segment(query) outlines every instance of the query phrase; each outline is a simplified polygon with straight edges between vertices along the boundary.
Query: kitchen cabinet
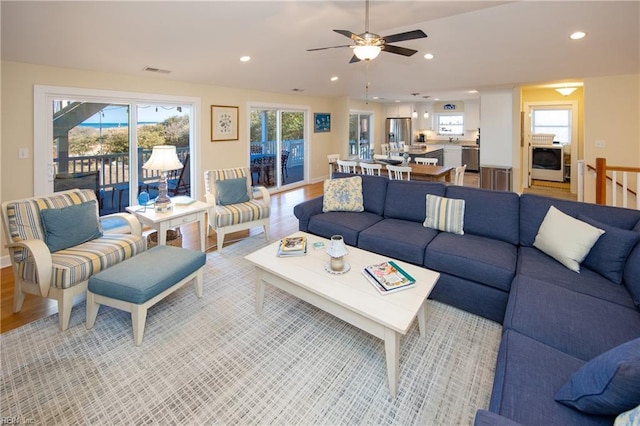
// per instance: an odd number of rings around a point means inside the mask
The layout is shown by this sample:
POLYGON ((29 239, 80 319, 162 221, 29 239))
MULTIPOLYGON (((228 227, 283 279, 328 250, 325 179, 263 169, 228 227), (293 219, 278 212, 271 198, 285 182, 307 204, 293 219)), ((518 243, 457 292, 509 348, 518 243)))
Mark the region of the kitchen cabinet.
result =
POLYGON ((475 101, 465 101, 465 130, 475 131, 482 126, 480 126, 480 107, 479 102, 475 101))
POLYGON ((423 156, 426 158, 436 158, 438 161, 438 165, 443 165, 444 163, 444 151, 443 149, 439 149, 428 153, 423 156))
POLYGON ((403 118, 412 117, 413 105, 411 104, 394 103, 387 106, 385 110, 386 112, 386 117, 388 118, 405 117, 403 118))
POLYGON ((432 130, 433 109, 430 104, 416 104, 415 108, 419 116, 414 120, 414 131, 421 131, 432 130), (429 116, 428 118, 424 118, 424 112, 428 112, 429 116))
POLYGON ((462 145, 444 145, 444 166, 451 167, 458 167, 462 165, 461 161, 462 153, 462 145))

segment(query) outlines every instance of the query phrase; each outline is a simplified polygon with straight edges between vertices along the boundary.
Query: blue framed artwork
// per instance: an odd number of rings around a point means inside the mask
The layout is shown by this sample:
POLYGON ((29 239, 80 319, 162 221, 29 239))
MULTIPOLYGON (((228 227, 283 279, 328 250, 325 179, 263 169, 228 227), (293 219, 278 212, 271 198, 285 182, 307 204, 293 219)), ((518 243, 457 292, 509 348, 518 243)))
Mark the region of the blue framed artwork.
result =
POLYGON ((314 113, 314 132, 330 132, 331 128, 331 117, 330 113, 314 113))

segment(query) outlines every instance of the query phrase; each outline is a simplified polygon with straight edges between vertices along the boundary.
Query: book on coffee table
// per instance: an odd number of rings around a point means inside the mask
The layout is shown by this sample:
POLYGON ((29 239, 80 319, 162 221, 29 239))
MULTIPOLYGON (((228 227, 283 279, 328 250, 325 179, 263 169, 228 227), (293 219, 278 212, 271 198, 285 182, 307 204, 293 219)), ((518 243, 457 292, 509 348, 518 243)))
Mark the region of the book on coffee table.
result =
POLYGON ((278 246, 277 257, 300 256, 307 254, 307 239, 303 235, 298 237, 287 237, 283 238, 278 246))
POLYGON ((370 265, 365 267, 362 272, 364 276, 368 279, 381 294, 387 294, 413 287, 416 282, 414 278, 392 261, 386 261, 381 263, 370 265))

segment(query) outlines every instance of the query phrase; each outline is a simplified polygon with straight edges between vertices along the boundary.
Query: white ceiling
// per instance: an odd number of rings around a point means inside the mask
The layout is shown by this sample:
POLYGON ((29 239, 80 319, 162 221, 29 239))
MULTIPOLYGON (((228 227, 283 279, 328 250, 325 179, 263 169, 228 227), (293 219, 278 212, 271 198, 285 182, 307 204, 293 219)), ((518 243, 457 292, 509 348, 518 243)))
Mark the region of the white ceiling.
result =
POLYGON ((365 85, 370 82, 369 99, 378 95, 386 101, 413 101, 425 95, 447 99, 469 99, 468 91, 575 81, 588 77, 640 73, 640 1, 529 1, 507 2, 471 1, 371 1, 369 30, 383 36, 421 28, 429 38, 396 43, 420 51, 410 58, 383 52, 374 61, 348 64, 353 52, 347 48, 308 52, 308 48, 350 44, 348 39, 331 31, 336 28, 364 33, 365 1, 357 1, 103 1, 38 2, 1 0, 1 60, 75 68, 231 87, 291 93, 292 89, 301 89, 304 95, 365 97, 365 85), (571 41, 567 36, 576 29, 587 32, 587 37, 579 41, 571 41), (170 74, 152 74, 142 69, 147 66, 170 70, 170 74), (253 59, 246 64, 239 61, 241 55, 250 55, 253 59), (437 57, 429 61, 422 57, 430 51, 437 57), (339 76, 338 82, 329 82, 331 76, 339 76))

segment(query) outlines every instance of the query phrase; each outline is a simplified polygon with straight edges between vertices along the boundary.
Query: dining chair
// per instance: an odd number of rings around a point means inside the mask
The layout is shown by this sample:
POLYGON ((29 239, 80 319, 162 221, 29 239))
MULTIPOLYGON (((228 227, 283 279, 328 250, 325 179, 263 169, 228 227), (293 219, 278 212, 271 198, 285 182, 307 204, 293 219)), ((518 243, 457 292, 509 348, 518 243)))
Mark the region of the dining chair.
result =
POLYGON ((454 182, 455 185, 462 186, 464 185, 464 175, 467 165, 465 164, 466 165, 456 167, 455 169, 454 182))
POLYGON ((328 154, 327 157, 329 164, 329 175, 330 179, 334 170, 334 166, 340 158, 340 154, 328 154))
MULTIPOLYGON (((391 155, 390 158, 391 160, 400 161, 404 162, 404 157, 400 155, 391 155)), ((410 163, 411 161, 411 157, 407 157, 407 163, 410 163)))
POLYGON ((385 165, 388 171, 389 179, 396 180, 404 180, 406 175, 406 180, 410 180, 411 167, 407 166, 403 166, 385 165))
POLYGON ((390 146, 389 143, 385 143, 381 144, 381 151, 383 156, 389 155, 388 154, 390 150, 390 146))
POLYGON ((367 175, 376 175, 380 176, 382 167, 382 165, 380 164, 367 163, 361 162, 359 165, 361 169, 361 173, 367 175))
POLYGON ((337 160, 338 167, 338 171, 344 173, 357 173, 356 168, 358 164, 356 161, 337 160))
POLYGON ((436 158, 430 158, 420 157, 416 157, 414 160, 416 164, 422 164, 433 165, 437 165, 438 163, 438 159, 436 158))
POLYGON ((374 160, 383 160, 388 159, 388 154, 374 154, 373 157, 374 160))

